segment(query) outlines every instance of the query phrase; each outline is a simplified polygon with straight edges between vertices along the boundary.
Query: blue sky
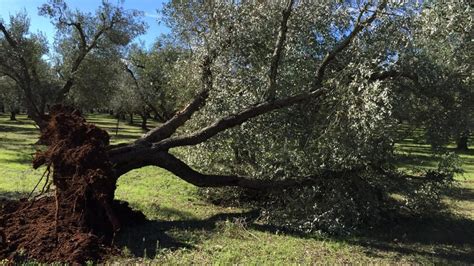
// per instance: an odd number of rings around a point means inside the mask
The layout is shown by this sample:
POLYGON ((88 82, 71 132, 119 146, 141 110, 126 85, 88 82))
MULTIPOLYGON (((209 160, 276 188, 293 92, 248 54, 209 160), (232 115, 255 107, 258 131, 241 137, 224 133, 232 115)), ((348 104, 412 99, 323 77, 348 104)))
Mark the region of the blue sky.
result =
MULTIPOLYGON (((0 16, 4 21, 8 21, 10 15, 12 15, 25 9, 31 20, 30 32, 42 31, 48 38, 49 43, 52 44, 55 32, 54 27, 50 22, 48 18, 38 16, 38 7, 47 2, 47 0, 0 0, 0 16)), ((144 20, 149 26, 146 34, 138 37, 137 41, 143 41, 149 48, 155 39, 163 33, 169 33, 169 29, 163 23, 159 24, 157 20, 159 16, 157 9, 160 9, 166 0, 125 0, 124 5, 125 9, 136 9, 145 12, 144 20)), ((73 9, 79 9, 83 11, 93 12, 101 3, 101 0, 66 0, 69 7, 73 9)), ((117 0, 110 0, 111 3, 120 2, 117 0)))

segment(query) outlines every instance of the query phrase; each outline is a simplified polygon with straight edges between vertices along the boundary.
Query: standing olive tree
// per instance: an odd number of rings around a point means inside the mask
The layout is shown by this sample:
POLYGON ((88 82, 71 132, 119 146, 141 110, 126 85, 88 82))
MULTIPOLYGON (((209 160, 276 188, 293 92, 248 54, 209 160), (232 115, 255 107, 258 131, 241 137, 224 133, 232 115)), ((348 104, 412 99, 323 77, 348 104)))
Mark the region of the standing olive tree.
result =
POLYGON ((162 123, 166 122, 176 113, 178 106, 182 106, 183 102, 187 100, 186 93, 189 90, 187 86, 181 86, 181 84, 175 84, 174 75, 183 70, 177 67, 179 58, 185 58, 190 56, 188 52, 167 42, 165 37, 155 42, 151 49, 147 50, 137 45, 132 45, 127 57, 127 59, 122 60, 122 64, 125 71, 120 88, 115 92, 111 103, 114 109, 123 109, 128 112, 138 114, 142 120, 141 127, 146 130, 147 129, 147 120, 150 116, 162 123), (125 93, 129 97, 122 97, 125 93))
POLYGON ((468 150, 468 138, 474 127, 474 95, 472 62, 473 58, 473 44, 472 39, 474 19, 472 5, 461 2, 457 2, 444 5, 431 3, 427 5, 415 22, 414 37, 414 45, 406 55, 407 59, 411 58, 413 67, 419 77, 418 90, 412 90, 418 99, 429 99, 418 110, 412 118, 416 119, 415 123, 426 126, 426 138, 435 147, 448 143, 454 139, 459 150, 468 150))
POLYGON ((5 77, 0 77, 0 101, 5 110, 10 113, 10 120, 16 120, 16 116, 19 112, 21 105, 21 91, 16 88, 16 84, 11 80, 7 77, 3 76, 5 77))
MULTIPOLYGON (((50 18, 57 29, 58 45, 58 74, 60 78, 60 85, 55 90, 54 94, 49 103, 62 103, 77 81, 77 76, 82 70, 84 61, 94 53, 100 53, 110 49, 117 49, 126 45, 135 37, 145 31, 145 25, 140 20, 141 13, 133 10, 125 10, 119 6, 114 6, 105 0, 94 14, 69 9, 65 1, 51 1, 41 7, 39 13, 50 18)), ((11 17, 9 23, 0 20, 0 73, 9 77, 14 80, 23 92, 28 113, 41 129, 47 124, 47 117, 45 113, 46 99, 39 99, 35 97, 35 92, 46 82, 38 76, 38 69, 44 55, 47 51, 47 46, 44 39, 39 35, 29 33, 29 21, 24 13, 11 17)))

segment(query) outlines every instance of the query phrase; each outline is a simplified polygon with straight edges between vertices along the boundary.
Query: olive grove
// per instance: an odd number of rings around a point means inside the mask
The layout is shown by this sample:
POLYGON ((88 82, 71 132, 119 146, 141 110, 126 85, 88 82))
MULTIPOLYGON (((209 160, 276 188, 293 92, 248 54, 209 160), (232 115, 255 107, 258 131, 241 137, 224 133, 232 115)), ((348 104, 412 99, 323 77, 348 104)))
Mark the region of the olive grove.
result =
POLYGON ((108 101, 113 108, 141 116, 144 121, 150 116, 162 122, 133 143, 107 146, 107 155, 112 165, 115 180, 128 172, 144 166, 157 166, 169 171, 187 182, 203 188, 202 193, 212 199, 227 197, 258 206, 269 222, 306 231, 323 230, 335 233, 345 233, 363 224, 380 222, 396 209, 392 194, 402 194, 404 209, 417 213, 438 208, 441 189, 451 184, 455 165, 440 164, 440 169, 414 176, 397 170, 394 164, 394 145, 407 125, 425 127, 428 140, 436 147, 456 138, 462 147, 473 126, 472 55, 472 8, 469 4, 413 3, 398 4, 391 1, 364 1, 307 3, 290 0, 282 2, 223 1, 193 2, 171 1, 162 10, 164 21, 172 30, 171 41, 147 51, 130 44, 133 39, 146 29, 137 11, 126 11, 105 1, 94 15, 69 10, 64 1, 52 1, 40 8, 40 13, 50 17, 59 32, 52 63, 48 66, 41 57, 49 51, 41 35, 28 33, 28 18, 23 15, 13 16, 8 23, 0 19, 0 74, 15 83, 31 118, 42 128, 48 123, 47 105, 67 103, 94 108, 108 101), (86 97, 107 100, 95 102, 86 97))

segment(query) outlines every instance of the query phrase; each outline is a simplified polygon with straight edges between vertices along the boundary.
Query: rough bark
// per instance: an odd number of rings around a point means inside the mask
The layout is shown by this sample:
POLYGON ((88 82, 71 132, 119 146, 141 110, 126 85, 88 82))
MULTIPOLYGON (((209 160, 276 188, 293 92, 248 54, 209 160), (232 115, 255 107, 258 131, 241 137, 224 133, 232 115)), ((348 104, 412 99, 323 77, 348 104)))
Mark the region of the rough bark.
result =
POLYGON ((260 115, 306 101, 317 98, 323 95, 327 90, 320 88, 318 90, 307 93, 304 93, 289 97, 259 104, 248 108, 238 113, 219 119, 209 126, 202 129, 191 134, 183 136, 171 137, 154 144, 162 150, 166 150, 174 147, 194 145, 204 142, 217 134, 229 128, 232 128, 260 115))
POLYGON ((280 189, 289 187, 309 185, 314 184, 319 181, 317 177, 309 177, 281 180, 263 180, 246 177, 231 175, 218 175, 201 173, 193 169, 185 163, 173 155, 165 151, 161 151, 156 148, 141 146, 139 145, 135 147, 128 147, 128 150, 120 154, 114 154, 109 157, 114 166, 115 176, 120 176, 134 169, 146 166, 153 165, 168 170, 185 181, 199 187, 226 187, 233 186, 257 190, 266 189, 280 189))

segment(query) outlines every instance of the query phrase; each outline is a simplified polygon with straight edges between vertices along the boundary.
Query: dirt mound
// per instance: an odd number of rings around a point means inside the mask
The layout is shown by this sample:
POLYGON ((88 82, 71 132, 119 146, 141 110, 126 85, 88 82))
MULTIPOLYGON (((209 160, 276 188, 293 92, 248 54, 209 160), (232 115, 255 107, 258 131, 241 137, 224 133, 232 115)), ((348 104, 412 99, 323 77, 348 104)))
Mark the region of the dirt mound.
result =
POLYGON ((116 179, 106 152, 106 147, 109 143, 109 136, 106 131, 87 123, 78 111, 61 106, 56 106, 51 109, 49 125, 39 139, 48 145, 48 150, 41 152, 37 152, 33 164, 34 169, 46 164, 51 173, 51 178, 48 170, 46 179, 51 181, 55 188, 54 196, 46 196, 34 201, 21 200, 16 202, 6 201, 1 203, 0 215, 0 228, 3 228, 6 239, 0 246, 0 258, 6 258, 16 261, 26 258, 46 262, 59 261, 77 263, 83 263, 88 260, 98 260, 103 256, 115 251, 112 245, 114 235, 122 226, 134 221, 144 221, 144 216, 140 213, 132 211, 125 203, 114 201, 114 192, 116 188, 116 179))

